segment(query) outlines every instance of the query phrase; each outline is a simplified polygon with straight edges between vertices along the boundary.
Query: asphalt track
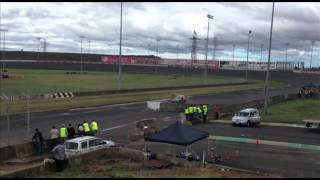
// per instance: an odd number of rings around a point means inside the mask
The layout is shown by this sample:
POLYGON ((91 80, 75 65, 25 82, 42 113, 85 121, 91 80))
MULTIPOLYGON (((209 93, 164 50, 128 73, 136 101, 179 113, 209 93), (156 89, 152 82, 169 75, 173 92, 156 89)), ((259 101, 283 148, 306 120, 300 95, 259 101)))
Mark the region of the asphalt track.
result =
MULTIPOLYGON (((46 137, 52 125, 60 126, 62 123, 66 124, 71 123, 75 125, 84 120, 89 120, 94 119, 99 121, 101 130, 99 136, 136 148, 140 149, 144 146, 139 139, 135 139, 136 130, 134 122, 145 119, 154 119, 162 128, 182 118, 180 113, 158 112, 147 109, 146 103, 136 103, 138 104, 104 106, 96 107, 82 108, 35 114, 31 114, 31 118, 30 127, 31 131, 27 135, 26 128, 26 116, 17 117, 10 119, 10 130, 8 133, 8 125, 6 119, 2 119, 0 128, 1 132, 1 146, 23 142, 30 141, 35 128, 39 127, 46 137)), ((239 168, 283 175, 287 177, 320 177, 320 167, 319 165, 320 155, 319 151, 264 145, 258 145, 234 142, 214 141, 210 144, 216 148, 216 152, 226 156, 229 152, 233 152, 239 149, 240 155, 239 157, 222 161, 221 164, 239 168)), ((301 128, 279 127, 273 127, 263 126, 251 128, 233 127, 228 124, 218 124, 197 125, 194 127, 207 131, 212 135, 221 136, 258 139, 316 145, 320 145, 320 133, 307 131, 301 128)), ((263 90, 236 92, 190 97, 191 103, 231 104, 244 102, 261 99, 263 96, 263 90)), ((319 76, 278 72, 271 72, 271 80, 277 80, 287 83, 289 87, 271 91, 272 95, 282 94, 290 92, 297 92, 297 88, 307 82, 313 82, 320 83, 319 76)), ((23 68, 43 68, 42 66, 52 69, 69 69, 76 68, 74 64, 55 63, 35 65, 19 63, 19 67, 6 62, 6 67, 23 68)), ((162 69, 162 67, 158 67, 158 73, 202 73, 202 70, 187 71, 177 68, 162 69)), ((153 151, 158 152, 164 152, 168 150, 168 146, 160 143, 148 143, 148 147, 153 151)), ((243 71, 220 70, 209 73, 214 74, 232 76, 239 76, 245 73, 243 71)), ((153 72, 154 67, 143 67, 131 66, 123 69, 132 72, 153 72)), ((116 70, 116 67, 110 66, 101 67, 96 64, 86 64, 86 69, 96 70, 104 69, 116 70)), ((207 141, 202 141, 191 147, 200 154, 203 149, 207 149, 207 141)), ((264 79, 264 72, 249 72, 250 79, 264 79)), ((182 150, 183 146, 177 149, 177 151, 182 150)))

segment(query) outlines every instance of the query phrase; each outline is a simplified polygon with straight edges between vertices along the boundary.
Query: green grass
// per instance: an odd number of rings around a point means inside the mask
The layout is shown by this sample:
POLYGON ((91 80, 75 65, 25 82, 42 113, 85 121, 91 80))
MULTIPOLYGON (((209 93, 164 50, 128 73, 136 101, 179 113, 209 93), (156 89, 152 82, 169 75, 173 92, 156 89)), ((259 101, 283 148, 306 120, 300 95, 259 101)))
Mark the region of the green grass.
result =
POLYGON ((318 99, 299 99, 297 100, 293 100, 278 104, 271 106, 267 109, 267 113, 262 115, 262 121, 267 122, 272 122, 291 123, 303 123, 302 120, 311 118, 312 119, 319 119, 320 121, 320 100, 318 99))
MULTIPOLYGON (((61 70, 41 70, 19 69, 8 69, 9 73, 24 77, 22 79, 2 80, 2 92, 8 96, 22 95, 20 94, 25 93, 32 95, 49 93, 60 92, 85 92, 109 90, 117 90, 118 72, 112 72, 90 71, 86 74, 79 75, 71 74, 66 74, 67 71, 61 70)), ((122 89, 133 89, 161 87, 173 87, 193 85, 201 85, 204 83, 202 75, 189 75, 185 76, 181 75, 170 75, 123 73, 122 78, 122 89)), ((208 84, 234 83, 243 81, 242 77, 238 78, 208 75, 208 84)))
MULTIPOLYGON (((102 105, 111 104, 122 103, 135 102, 167 98, 171 98, 178 94, 182 94, 188 96, 207 94, 238 91, 245 90, 261 89, 263 85, 263 81, 256 81, 252 84, 237 85, 227 86, 211 87, 195 88, 172 90, 158 90, 142 92, 138 92, 115 94, 111 94, 96 96, 92 96, 78 97, 67 99, 61 99, 39 100, 32 100, 30 104, 31 106, 31 112, 37 112, 57 110, 73 108, 86 107, 102 105)), ((11 115, 16 114, 26 113, 26 101, 16 101, 14 102, 9 102, 8 106, 3 103, 1 107, 2 107, 2 114, 6 114, 7 106, 11 115)), ((273 82, 271 84, 273 88, 282 87, 283 83, 273 82)))

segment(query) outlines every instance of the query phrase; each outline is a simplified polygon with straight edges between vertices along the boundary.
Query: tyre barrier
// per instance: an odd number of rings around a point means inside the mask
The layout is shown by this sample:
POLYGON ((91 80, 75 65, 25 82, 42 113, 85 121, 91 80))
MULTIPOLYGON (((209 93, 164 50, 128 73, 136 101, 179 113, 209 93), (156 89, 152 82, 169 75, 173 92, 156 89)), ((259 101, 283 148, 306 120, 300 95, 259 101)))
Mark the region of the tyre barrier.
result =
POLYGON ((73 92, 58 92, 60 93, 46 94, 39 95, 27 96, 23 95, 17 96, 8 96, 2 95, 1 98, 2 101, 24 101, 28 99, 29 98, 30 100, 47 99, 60 99, 71 98, 75 97, 73 92))

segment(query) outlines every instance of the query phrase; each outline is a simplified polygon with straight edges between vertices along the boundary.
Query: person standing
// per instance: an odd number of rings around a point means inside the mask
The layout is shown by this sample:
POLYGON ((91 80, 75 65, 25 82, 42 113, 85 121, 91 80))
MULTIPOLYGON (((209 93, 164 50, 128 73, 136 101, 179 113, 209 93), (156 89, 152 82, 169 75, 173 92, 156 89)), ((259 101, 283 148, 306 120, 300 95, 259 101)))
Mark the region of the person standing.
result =
POLYGON ((43 154, 44 148, 44 141, 45 141, 42 134, 37 127, 35 130, 36 131, 33 137, 32 138, 33 141, 35 141, 36 147, 36 152, 38 156, 41 156, 43 154))
POLYGON ((202 113, 203 112, 202 116, 203 114, 203 123, 206 123, 206 120, 208 111, 208 107, 205 103, 202 108, 203 109, 202 113))
POLYGON ((184 111, 186 119, 186 121, 189 121, 189 109, 187 105, 184 111))
POLYGON ((60 143, 58 145, 53 148, 51 152, 54 153, 54 159, 56 163, 56 170, 57 172, 61 172, 64 168, 65 167, 66 157, 65 150, 64 141, 60 141, 60 143))
POLYGON ((70 139, 74 138, 75 134, 75 130, 72 125, 73 124, 69 124, 67 130, 68 139, 70 139))
POLYGON ((68 132, 66 126, 65 128, 65 124, 62 124, 62 128, 61 126, 59 133, 61 142, 62 141, 63 142, 67 139, 68 135, 68 132))
POLYGON ((82 137, 84 135, 84 131, 83 127, 81 123, 79 123, 78 126, 78 137, 82 137))
POLYGON ((87 121, 84 121, 83 126, 84 132, 84 136, 89 136, 90 134, 90 129, 89 125, 87 121))
POLYGON ((51 149, 57 145, 58 143, 59 138, 59 134, 58 129, 54 126, 52 126, 52 128, 49 133, 50 135, 50 142, 51 144, 50 149, 51 149))
POLYGON ((98 130, 98 123, 94 120, 93 119, 90 125, 93 137, 94 136, 97 134, 98 130))

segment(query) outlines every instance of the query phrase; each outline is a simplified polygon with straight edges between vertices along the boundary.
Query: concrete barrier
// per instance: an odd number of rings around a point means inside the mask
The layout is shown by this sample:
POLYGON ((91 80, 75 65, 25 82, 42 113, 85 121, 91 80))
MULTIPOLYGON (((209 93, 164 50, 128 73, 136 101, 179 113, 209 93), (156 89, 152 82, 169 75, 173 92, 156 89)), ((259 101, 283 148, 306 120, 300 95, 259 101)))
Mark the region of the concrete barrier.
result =
POLYGON ((147 106, 149 109, 156 110, 160 110, 160 104, 163 102, 159 101, 147 101, 147 106))

